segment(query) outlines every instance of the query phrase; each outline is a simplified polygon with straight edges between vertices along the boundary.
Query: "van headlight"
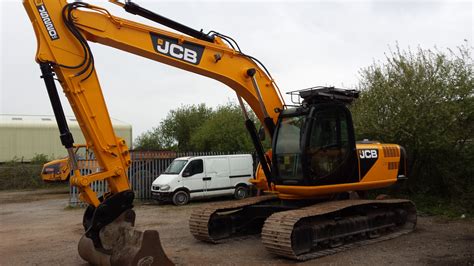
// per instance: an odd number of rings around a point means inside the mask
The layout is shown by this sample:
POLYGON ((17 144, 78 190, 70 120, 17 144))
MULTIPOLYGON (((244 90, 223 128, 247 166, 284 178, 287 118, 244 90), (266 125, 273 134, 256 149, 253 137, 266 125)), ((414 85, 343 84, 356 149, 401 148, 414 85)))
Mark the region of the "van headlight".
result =
POLYGON ((170 187, 169 185, 162 185, 164 186, 160 186, 160 190, 163 191, 167 191, 171 188, 170 187))

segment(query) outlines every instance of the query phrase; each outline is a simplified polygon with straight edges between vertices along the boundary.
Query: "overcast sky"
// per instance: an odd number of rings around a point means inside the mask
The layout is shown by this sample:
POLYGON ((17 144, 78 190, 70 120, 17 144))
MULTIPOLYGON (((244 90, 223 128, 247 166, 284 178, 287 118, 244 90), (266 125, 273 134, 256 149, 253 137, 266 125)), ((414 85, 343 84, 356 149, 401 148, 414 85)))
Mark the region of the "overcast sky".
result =
MULTIPOLYGON (((472 1, 286 1, 279 2, 269 1, 260 2, 246 1, 137 1, 141 6, 197 29, 214 30, 233 37, 245 53, 255 56, 267 66, 283 92, 319 85, 331 85, 347 87, 356 87, 360 69, 380 60, 398 43, 402 49, 421 47, 443 50, 461 45, 465 39, 473 45, 473 19, 474 7, 472 1)), ((92 43, 91 45, 101 85, 112 117, 132 124, 134 137, 159 124, 169 111, 183 105, 204 103, 213 107, 236 99, 234 91, 219 82, 111 48, 92 43)), ((0 0, 0 27, 1 31, 0 50, 0 114, 53 114, 38 66, 35 62, 36 40, 32 27, 20 1, 10 1, 0 0)), ((153 22, 129 14, 109 2, 95 3, 107 8, 115 15, 156 26, 153 22)), ((72 115, 72 111, 63 96, 63 105, 67 115, 72 115)))

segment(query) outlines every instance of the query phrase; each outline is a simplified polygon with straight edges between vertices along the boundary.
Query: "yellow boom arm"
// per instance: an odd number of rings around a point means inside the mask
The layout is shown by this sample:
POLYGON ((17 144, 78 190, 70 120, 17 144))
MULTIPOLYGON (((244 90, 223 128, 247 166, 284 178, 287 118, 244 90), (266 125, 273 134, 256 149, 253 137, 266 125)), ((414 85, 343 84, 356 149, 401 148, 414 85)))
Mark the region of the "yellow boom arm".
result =
POLYGON ((283 109, 282 99, 272 79, 249 57, 229 47, 217 36, 210 42, 148 26, 113 16, 103 8, 83 3, 68 4, 65 0, 24 0, 24 5, 34 28, 38 43, 36 61, 42 65, 43 76, 49 76, 47 66, 51 66, 58 79, 80 125, 88 146, 92 148, 103 171, 82 177, 77 170, 70 183, 81 190, 81 199, 96 207, 100 204, 96 194, 90 188, 90 183, 97 180, 107 180, 111 193, 118 193, 130 189, 127 174, 130 158, 125 141, 115 136, 93 61, 93 56, 86 41, 96 42, 211 78, 226 84, 248 103, 262 123, 266 117, 276 123, 278 114, 277 109, 283 109))

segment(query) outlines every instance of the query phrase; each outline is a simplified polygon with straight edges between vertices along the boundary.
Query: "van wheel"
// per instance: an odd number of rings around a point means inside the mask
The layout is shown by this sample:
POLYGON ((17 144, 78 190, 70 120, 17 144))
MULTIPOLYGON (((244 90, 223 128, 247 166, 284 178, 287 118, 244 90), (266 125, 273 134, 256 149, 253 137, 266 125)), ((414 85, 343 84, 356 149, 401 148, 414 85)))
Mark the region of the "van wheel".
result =
POLYGON ((243 199, 247 197, 248 197, 249 192, 247 187, 243 186, 238 186, 235 190, 234 195, 235 199, 239 199, 237 200, 243 199))
POLYGON ((187 204, 189 201, 189 199, 190 197, 188 192, 184 191, 181 190, 174 193, 172 200, 175 205, 178 206, 187 204))

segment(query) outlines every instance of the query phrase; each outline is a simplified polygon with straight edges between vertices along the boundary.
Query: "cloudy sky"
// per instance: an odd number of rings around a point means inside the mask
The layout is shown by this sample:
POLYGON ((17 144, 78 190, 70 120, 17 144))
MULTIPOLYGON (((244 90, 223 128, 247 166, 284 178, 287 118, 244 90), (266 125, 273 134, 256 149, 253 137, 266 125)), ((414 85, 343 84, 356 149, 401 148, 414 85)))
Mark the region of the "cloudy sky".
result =
MULTIPOLYGON (((233 37, 245 53, 255 56, 267 66, 283 92, 319 85, 329 85, 353 87, 357 85, 359 70, 379 60, 383 60, 386 53, 397 44, 403 49, 421 47, 443 50, 461 45, 466 39, 472 46, 474 6, 472 1, 265 1, 136 1, 141 6, 197 29, 214 30, 233 37)), ((215 106, 236 100, 234 92, 219 82, 111 48, 92 43, 96 67, 111 116, 132 124, 134 137, 159 124, 169 111, 183 105, 205 103, 210 106, 215 106)), ((0 114, 53 114, 38 66, 35 62, 36 40, 32 27, 20 1, 0 0, 0 114)), ((120 8, 107 2, 95 3, 107 8, 115 15, 152 25, 158 25, 127 13, 120 8)), ((72 112, 63 96, 63 103, 66 113, 71 116, 72 112)))

